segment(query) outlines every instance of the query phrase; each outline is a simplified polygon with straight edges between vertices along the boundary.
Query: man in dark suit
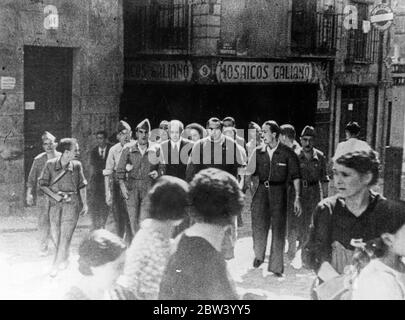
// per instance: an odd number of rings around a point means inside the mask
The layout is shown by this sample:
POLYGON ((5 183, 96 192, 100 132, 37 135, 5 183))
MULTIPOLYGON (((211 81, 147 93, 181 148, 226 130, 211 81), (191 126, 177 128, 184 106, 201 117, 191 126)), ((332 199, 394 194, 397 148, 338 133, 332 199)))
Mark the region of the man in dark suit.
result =
MULTIPOLYGON (((178 120, 173 120, 169 122, 168 129, 169 139, 161 143, 160 148, 161 163, 160 170, 162 175, 168 175, 177 177, 186 181, 186 173, 188 161, 194 144, 191 140, 180 137, 184 130, 184 126, 182 122, 178 120)), ((190 225, 190 220, 187 216, 180 225, 175 228, 173 235, 174 238, 176 236, 190 225)))
POLYGON ((106 222, 109 210, 105 200, 105 190, 103 170, 104 170, 110 146, 107 141, 107 132, 103 131, 97 131, 96 136, 97 146, 91 151, 90 158, 90 173, 89 196, 89 211, 92 223, 92 230, 103 228, 105 227, 106 222))
POLYGON ((193 147, 193 142, 181 136, 184 130, 184 126, 182 122, 178 120, 173 120, 169 122, 168 130, 169 136, 169 140, 162 142, 160 146, 162 159, 161 169, 161 173, 165 175, 169 175, 177 177, 181 179, 186 180, 186 173, 187 165, 191 151, 193 147))

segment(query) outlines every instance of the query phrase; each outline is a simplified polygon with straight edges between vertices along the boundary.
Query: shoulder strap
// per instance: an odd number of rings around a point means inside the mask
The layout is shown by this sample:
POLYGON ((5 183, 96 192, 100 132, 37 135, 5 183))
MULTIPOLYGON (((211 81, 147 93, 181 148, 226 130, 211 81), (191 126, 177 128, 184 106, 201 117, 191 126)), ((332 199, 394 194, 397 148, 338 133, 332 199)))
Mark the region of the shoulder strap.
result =
POLYGON ((62 179, 67 172, 68 170, 66 168, 57 176, 56 176, 49 186, 52 186, 62 179))

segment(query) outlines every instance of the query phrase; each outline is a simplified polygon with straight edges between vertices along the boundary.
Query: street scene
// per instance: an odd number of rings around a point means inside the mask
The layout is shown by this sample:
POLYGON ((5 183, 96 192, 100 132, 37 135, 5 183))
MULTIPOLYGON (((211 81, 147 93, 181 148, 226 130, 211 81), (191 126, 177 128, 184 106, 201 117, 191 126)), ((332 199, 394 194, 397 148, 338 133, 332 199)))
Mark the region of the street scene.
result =
POLYGON ((10 1, 0 0, 0 277, 0 300, 405 300, 405 38, 405 0, 352 1, 348 0, 33 0, 10 1))

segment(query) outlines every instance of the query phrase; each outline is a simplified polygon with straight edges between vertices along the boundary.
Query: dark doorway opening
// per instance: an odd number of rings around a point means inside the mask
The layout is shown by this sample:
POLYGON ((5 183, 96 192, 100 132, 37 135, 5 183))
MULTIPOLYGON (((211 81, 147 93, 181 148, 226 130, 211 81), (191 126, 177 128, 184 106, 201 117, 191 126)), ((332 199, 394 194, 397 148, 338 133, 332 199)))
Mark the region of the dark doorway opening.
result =
POLYGON ((25 104, 24 119, 24 129, 25 149, 24 156, 25 180, 26 182, 34 157, 43 151, 41 136, 44 131, 48 131, 59 139, 71 136, 72 91, 73 49, 69 48, 46 47, 24 46, 24 100, 25 104))
POLYGON ((317 104, 317 86, 304 84, 274 85, 219 85, 215 86, 191 85, 135 85, 127 84, 124 89, 124 95, 121 107, 121 118, 127 119, 131 125, 135 126, 139 122, 145 118, 149 118, 153 128, 157 128, 161 120, 179 119, 186 124, 193 122, 197 122, 205 126, 206 121, 211 117, 223 118, 230 115, 236 119, 238 129, 247 129, 249 121, 254 121, 261 125, 267 120, 276 120, 279 124, 288 123, 294 125, 298 135, 305 125, 315 125, 315 116, 317 104))
POLYGON ((366 141, 367 135, 367 118, 368 114, 369 94, 369 87, 346 86, 341 88, 341 110, 340 133, 340 141, 345 140, 345 127, 349 121, 354 121, 358 122, 361 128, 359 138, 366 141))

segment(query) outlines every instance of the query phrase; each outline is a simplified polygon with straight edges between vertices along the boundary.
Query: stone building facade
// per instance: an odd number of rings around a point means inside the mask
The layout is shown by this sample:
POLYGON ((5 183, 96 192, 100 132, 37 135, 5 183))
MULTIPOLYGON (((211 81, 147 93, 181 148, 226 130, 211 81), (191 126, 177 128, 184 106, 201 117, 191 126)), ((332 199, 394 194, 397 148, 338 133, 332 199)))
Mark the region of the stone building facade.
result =
POLYGON ((125 70, 123 99, 121 103, 121 115, 135 122, 149 116, 154 127, 163 119, 177 118, 185 122, 198 122, 202 124, 211 116, 235 116, 239 128, 246 129, 248 121, 262 123, 266 120, 273 119, 280 123, 292 123, 299 133, 305 125, 314 125, 318 133, 316 144, 329 157, 333 156, 337 144, 344 139, 344 127, 350 121, 358 121, 362 128, 360 138, 365 140, 380 153, 384 166, 388 142, 393 131, 401 131, 395 111, 395 102, 392 98, 390 67, 392 51, 393 28, 382 29, 383 21, 377 25, 373 22, 374 16, 382 13, 381 5, 396 10, 402 1, 386 0, 150 0, 131 1, 124 1, 124 21, 126 28, 125 37, 125 70))
POLYGON ((0 96, 0 190, 1 214, 15 214, 23 209, 25 183, 26 177, 34 156, 42 151, 41 135, 44 130, 52 132, 58 139, 69 136, 77 138, 81 147, 81 158, 87 174, 90 147, 95 143, 94 133, 98 130, 107 130, 110 134, 115 130, 119 112, 119 104, 123 81, 123 33, 122 4, 120 0, 5 0, 0 2, 0 75, 1 79, 0 96))
POLYGON ((148 116, 156 127, 162 119, 178 118, 186 123, 197 122, 204 124, 210 116, 232 116, 236 118, 238 128, 246 130, 249 120, 261 123, 272 118, 280 123, 291 123, 295 125, 298 133, 308 124, 317 126, 319 135, 318 146, 328 154, 333 102, 331 95, 331 79, 337 47, 338 25, 338 14, 329 8, 328 1, 258 0, 151 0, 131 1, 124 1, 125 44, 125 75, 124 92, 121 108, 121 115, 134 123, 148 116))

